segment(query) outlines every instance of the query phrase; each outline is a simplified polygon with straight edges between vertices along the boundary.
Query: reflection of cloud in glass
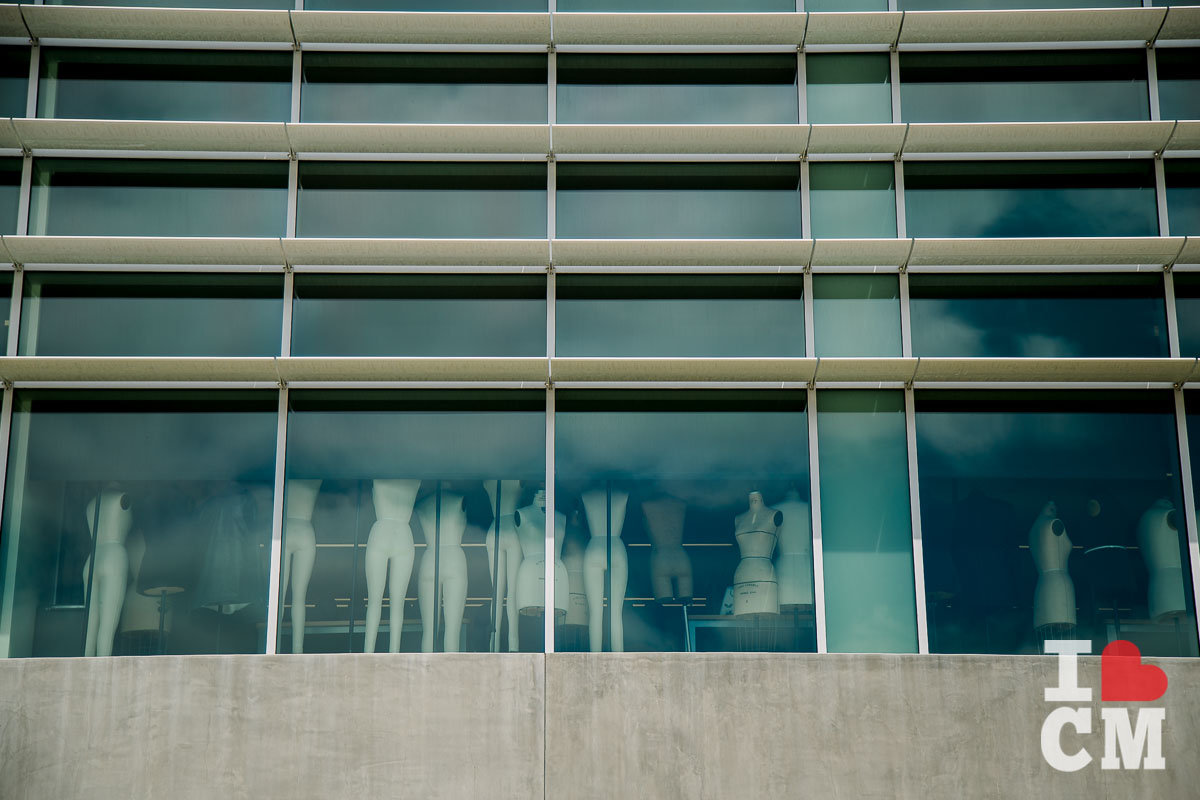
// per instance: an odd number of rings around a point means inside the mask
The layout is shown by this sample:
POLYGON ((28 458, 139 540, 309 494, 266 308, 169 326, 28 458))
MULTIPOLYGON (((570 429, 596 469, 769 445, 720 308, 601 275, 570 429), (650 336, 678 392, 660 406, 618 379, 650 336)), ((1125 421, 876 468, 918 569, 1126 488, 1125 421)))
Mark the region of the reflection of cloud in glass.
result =
POLYGON ((1158 233, 1156 205, 1153 188, 1028 188, 1024 189, 908 189, 905 193, 908 235, 920 237, 983 237, 1108 236, 1152 236, 1158 233))
POLYGON ((547 91, 544 84, 433 84, 411 83, 338 83, 306 82, 302 92, 302 121, 311 122, 446 123, 490 123, 494 124, 545 123, 547 118, 547 91))
POLYGON ((290 84, 284 82, 227 81, 206 81, 70 79, 56 81, 42 80, 41 89, 55 83, 55 92, 44 93, 39 114, 61 118, 210 121, 285 121, 288 117, 290 102, 290 84), (47 108, 46 96, 54 98, 52 107, 47 108))
POLYGON ((764 85, 732 84, 728 85, 648 84, 604 85, 559 83, 557 99, 557 118, 560 123, 589 124, 616 123, 665 124, 784 124, 797 122, 797 94, 794 84, 764 85))
POLYGON ((313 237, 425 237, 539 238, 546 235, 546 190, 416 189, 377 190, 367 189, 302 189, 299 194, 298 235, 313 237))
POLYGON ((1146 81, 1125 81, 952 82, 901 82, 901 106, 905 121, 915 122, 1070 121, 1135 120, 1149 118, 1148 91, 1146 81))
POLYGON ((582 238, 798 238, 800 234, 800 200, 798 191, 786 190, 579 190, 559 190, 557 194, 557 223, 559 237, 582 238))

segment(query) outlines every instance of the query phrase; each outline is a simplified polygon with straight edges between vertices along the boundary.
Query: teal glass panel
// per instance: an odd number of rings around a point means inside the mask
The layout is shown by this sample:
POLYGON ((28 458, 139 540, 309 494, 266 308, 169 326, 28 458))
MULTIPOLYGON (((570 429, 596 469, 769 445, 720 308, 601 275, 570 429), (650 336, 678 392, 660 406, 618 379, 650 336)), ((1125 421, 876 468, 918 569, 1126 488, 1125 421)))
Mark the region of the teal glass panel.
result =
POLYGON ((35 159, 29 233, 41 235, 217 236, 283 236, 287 203, 287 162, 149 160, 35 159))
POLYGON ((556 279, 556 355, 579 357, 804 357, 803 281, 800 276, 606 276, 563 274, 556 279))
POLYGON ((892 123, 890 71, 889 56, 885 53, 839 53, 835 54, 810 54, 806 56, 807 110, 809 122, 814 124, 833 123, 892 123))
POLYGON ((475 275, 465 277, 422 275, 400 276, 300 275, 295 278, 292 325, 292 354, 300 356, 509 357, 538 357, 546 355, 546 284, 544 276, 501 276, 475 275))
POLYGON ((0 47, 0 116, 26 117, 28 87, 28 76, 30 57, 30 49, 26 47, 0 47))
POLYGON ((812 238, 887 238, 896 236, 895 168, 891 162, 862 162, 828 163, 823 162, 810 165, 810 183, 812 238))
POLYGON ((292 58, 288 52, 104 49, 68 47, 43 49, 39 76, 38 117, 98 119, 232 121, 288 121, 290 112, 292 58))
POLYGON ((897 275, 852 275, 818 274, 813 279, 816 355, 820 357, 900 357, 902 353, 899 290, 897 275))
POLYGON ((1148 160, 1115 161, 909 162, 904 166, 907 234, 916 237, 1042 237, 1153 236, 1159 234, 1152 161, 1148 160))
POLYGON ((496 391, 333 392, 292 391, 289 399, 279 652, 435 652, 544 651, 545 433, 544 392, 496 391))
POLYGON ((1166 357, 1168 353, 1166 314, 1161 276, 1124 274, 1066 275, 952 275, 914 274, 909 277, 913 354, 917 356, 974 357, 1166 357))
POLYGON ((567 54, 557 56, 557 119, 559 123, 716 124, 782 124, 797 123, 796 56, 788 54, 744 54, 710 55, 656 54, 651 55, 567 54))
POLYGON ((304 7, 309 10, 354 11, 463 12, 547 12, 547 0, 309 0, 304 7))
POLYGON ((1 657, 23 657, 264 652, 270 555, 277 403, 275 392, 169 391, 154 392, 66 391, 18 391, 15 399, 0 551, 3 606, 0 618, 1 657))
POLYGON ((451 123, 547 123, 547 58, 541 54, 455 53, 316 53, 304 54, 301 105, 301 122, 451 123))
POLYGON ((1149 98, 1145 52, 1132 49, 1061 51, 902 53, 900 59, 901 110, 905 122, 947 122, 1149 120, 1149 98))
POLYGON ((657 163, 571 163, 560 163, 557 168, 557 235, 561 238, 800 238, 799 168, 797 164, 745 163, 713 164, 657 163))
POLYGON ((300 164, 297 235, 313 237, 531 238, 546 236, 546 168, 543 164, 507 163, 308 162, 300 164))
POLYGON ((803 0, 803 10, 810 12, 838 12, 861 11, 888 11, 888 0, 803 0))
POLYGON ((742 12, 792 12, 796 11, 795 0, 559 0, 556 7, 559 12, 742 12))
POLYGON ((821 487, 821 515, 827 645, 830 652, 917 652, 917 632, 904 401, 902 392, 823 391, 818 394, 817 407, 821 487))
MULTIPOLYGON (((1200 274, 1178 271, 1173 274, 1180 353, 1182 357, 1200 357, 1200 274)), ((1196 439, 1196 448, 1200 450, 1200 439, 1196 439)))
POLYGON ((0 233, 7 234, 16 233, 19 206, 22 163, 21 158, 0 158, 0 233))
POLYGON ((555 449, 556 509, 565 515, 565 535, 554 594, 565 612, 556 632, 555 651, 812 651, 816 650, 805 392, 579 391, 556 391, 555 449))
POLYGON ((281 335, 283 281, 281 275, 183 275, 72 273, 27 273, 22 302, 19 354, 49 356, 278 356, 281 335))
POLYGON ((959 392, 942 390, 916 393, 916 424, 926 599, 931 652, 949 653, 1038 653, 1046 639, 1090 639, 1097 654, 1112 640, 1132 640, 1145 655, 1195 656, 1197 647, 1172 392, 959 392))
POLYGON ((1200 235, 1200 160, 1188 160, 1166 159, 1164 163, 1169 227, 1172 235, 1200 235))
POLYGON ((1137 7, 1143 5, 1137 0, 898 0, 898 10, 907 11, 978 10, 1043 9, 1099 8, 1137 7))
POLYGON ((14 277, 12 273, 0 273, 0 308, 0 314, 3 318, 3 329, 0 333, 0 346, 4 346, 4 352, 7 353, 7 344, 10 327, 11 294, 14 277))
POLYGON ((1166 120, 1182 119, 1193 120, 1200 119, 1200 48, 1157 48, 1155 52, 1159 94, 1160 118, 1166 120))
POLYGON ((291 0, 47 0, 46 5, 75 5, 98 6, 139 7, 198 8, 208 8, 225 9, 229 8, 250 9, 294 9, 296 4, 291 0))

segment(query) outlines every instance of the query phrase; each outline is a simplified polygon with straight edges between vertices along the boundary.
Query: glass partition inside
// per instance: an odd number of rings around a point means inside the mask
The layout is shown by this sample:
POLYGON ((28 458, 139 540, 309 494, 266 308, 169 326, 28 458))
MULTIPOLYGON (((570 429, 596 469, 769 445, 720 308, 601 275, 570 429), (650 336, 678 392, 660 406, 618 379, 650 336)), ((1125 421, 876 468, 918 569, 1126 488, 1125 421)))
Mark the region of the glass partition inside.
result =
POLYGON ((546 282, 543 276, 472 275, 468 277, 441 275, 300 275, 295 278, 292 327, 292 353, 297 356, 532 357, 546 355, 546 282))
POLYGON ((636 276, 561 274, 556 280, 556 355, 571 357, 804 357, 803 279, 801 275, 741 276, 636 276))
POLYGON ((917 652, 917 634, 904 401, 903 392, 849 391, 820 391, 816 400, 821 486, 821 530, 824 576, 827 644, 830 652, 917 652))
MULTIPOLYGON (((1200 273, 1186 272, 1176 270, 1173 275, 1180 356, 1185 357, 1200 357, 1200 273)), ((1200 439, 1196 445, 1200 448, 1200 439)))
MULTIPOLYGON (((543 392, 495 391, 342 392, 294 391, 289 397, 279 652, 539 652, 544 649, 546 504, 544 482, 546 424, 543 392)), ((555 525, 561 540, 562 520, 555 525)))
POLYGON ((810 182, 812 238, 884 238, 897 236, 895 185, 895 168, 892 162, 852 162, 832 163, 823 162, 810 164, 810 182))
POLYGON ((254 161, 203 161, 136 159, 108 160, 65 158, 34 159, 29 233, 39 235, 214 236, 244 237, 283 236, 287 203, 287 162, 254 161))
POLYGON ((899 288, 897 275, 817 274, 813 278, 816 355, 820 357, 900 357, 902 353, 899 288))
POLYGON ((997 122, 1111 120, 1146 120, 1150 118, 1146 57, 1142 49, 991 52, 929 52, 901 53, 900 60, 901 109, 905 122, 997 122))
POLYGON ((784 124, 797 122, 798 95, 796 89, 797 60, 794 54, 645 54, 633 55, 568 53, 557 56, 557 119, 559 123, 719 124, 784 124))
POLYGON ((834 54, 809 54, 805 56, 807 111, 809 123, 892 123, 892 109, 889 56, 885 53, 838 53, 834 54))
POLYGON ((517 238, 540 238, 546 236, 546 167, 542 164, 521 163, 429 162, 304 162, 299 165, 298 236, 317 237, 517 238))
POLYGON ((15 46, 0 47, 0 116, 25 117, 26 113, 29 80, 30 48, 15 46))
POLYGON ((1116 639, 1132 640, 1146 656, 1195 656, 1197 645, 1173 400, 1170 392, 995 392, 919 391, 915 399, 926 600, 932 653, 1038 653, 1046 639, 1092 639, 1094 654, 1116 639))
POLYGON ((976 357, 1165 357, 1169 355, 1162 275, 1155 274, 1027 275, 999 274, 912 274, 909 278, 913 354, 919 356, 976 357))
POLYGON ((565 538, 556 570, 555 600, 566 613, 556 631, 557 651, 815 651, 815 643, 805 394, 801 392, 563 391, 556 392, 556 510, 565 515, 565 538))
POLYGON ((264 652, 277 403, 273 392, 64 392, 18 391, 15 399, 0 554, 3 563, 0 608, 0 656, 17 657, 213 653, 259 653, 264 652))
POLYGON ((27 272, 22 300, 20 355, 61 356, 269 356, 279 354, 282 325, 283 275, 188 275, 27 272))
POLYGON ((547 123, 547 60, 545 55, 513 53, 332 53, 312 52, 303 56, 303 83, 301 101, 301 122, 443 123, 547 123))
POLYGON ((1150 160, 1080 161, 907 162, 904 167, 907 234, 916 237, 1043 237, 1154 236, 1159 234, 1153 165, 1150 160))
POLYGON ((22 158, 0 158, 0 234, 12 234, 17 232, 21 184, 22 158))
POLYGON ((43 48, 38 79, 38 117, 61 118, 151 120, 288 121, 290 113, 292 58, 288 52, 220 51, 192 50, 142 50, 122 48, 64 48, 43 48))
POLYGON ((799 164, 776 163, 590 163, 568 162, 557 166, 557 235, 561 238, 708 238, 800 238, 799 164))
POLYGON ((1161 119, 1200 119, 1200 48, 1156 48, 1155 53, 1159 93, 1160 115, 1161 119))
POLYGON ((1168 218, 1171 235, 1200 235, 1200 160, 1168 159, 1164 161, 1168 218))

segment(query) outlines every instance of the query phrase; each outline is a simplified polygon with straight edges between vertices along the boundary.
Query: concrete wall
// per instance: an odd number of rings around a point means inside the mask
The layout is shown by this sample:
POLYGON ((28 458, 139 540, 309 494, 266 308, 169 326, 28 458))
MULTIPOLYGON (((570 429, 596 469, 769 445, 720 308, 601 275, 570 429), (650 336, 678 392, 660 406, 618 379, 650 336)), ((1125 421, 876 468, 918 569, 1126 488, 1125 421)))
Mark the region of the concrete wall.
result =
POLYGON ((1160 705, 1167 707, 1163 772, 1103 771, 1098 658, 1082 659, 1081 684, 1094 687, 1095 733, 1062 737, 1067 751, 1086 745, 1097 761, 1078 773, 1060 775, 1042 762, 1039 729, 1052 704, 1043 702, 1043 688, 1058 682, 1055 659, 1031 657, 695 654, 553 655, 252 656, 115 659, 12 660, 0 662, 0 799, 11 800, 250 798, 694 798, 824 797, 865 798, 1200 798, 1200 660, 1159 660, 1172 682, 1160 705))

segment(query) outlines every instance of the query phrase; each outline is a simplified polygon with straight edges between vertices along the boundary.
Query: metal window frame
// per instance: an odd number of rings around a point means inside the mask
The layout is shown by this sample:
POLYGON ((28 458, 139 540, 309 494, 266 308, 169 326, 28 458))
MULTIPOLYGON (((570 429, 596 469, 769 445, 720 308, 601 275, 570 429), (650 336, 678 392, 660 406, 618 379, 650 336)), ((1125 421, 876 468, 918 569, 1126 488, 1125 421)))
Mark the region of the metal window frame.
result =
POLYGON ((285 464, 287 444, 288 402, 288 386, 280 385, 278 395, 278 411, 275 459, 268 601, 264 653, 272 656, 278 652, 278 638, 283 604, 281 594, 281 573, 283 551, 283 534, 285 507, 285 464))
POLYGON ((814 594, 814 611, 816 631, 816 652, 820 654, 828 653, 824 565, 823 556, 823 539, 818 431, 817 416, 817 390, 814 385, 808 385, 807 390, 806 416, 807 414, 810 486, 810 505, 812 532, 812 562, 814 594))
POLYGON ((1193 627, 1198 637, 1200 636, 1200 594, 1200 542, 1198 538, 1197 525, 1198 521, 1192 465, 1187 426, 1187 412, 1184 392, 1182 387, 1175 387, 1174 395, 1177 439, 1180 462, 1181 489, 1183 496, 1192 587, 1193 611, 1193 627))
POLYGON ((910 510, 912 534, 912 552, 914 576, 914 592, 916 603, 916 616, 918 640, 918 654, 930 654, 923 549, 923 541, 917 451, 917 446, 914 387, 910 384, 904 387, 904 397, 908 466, 910 510))

